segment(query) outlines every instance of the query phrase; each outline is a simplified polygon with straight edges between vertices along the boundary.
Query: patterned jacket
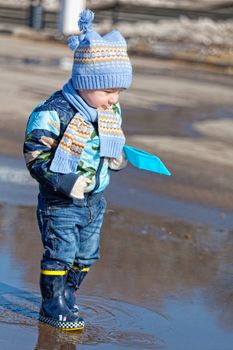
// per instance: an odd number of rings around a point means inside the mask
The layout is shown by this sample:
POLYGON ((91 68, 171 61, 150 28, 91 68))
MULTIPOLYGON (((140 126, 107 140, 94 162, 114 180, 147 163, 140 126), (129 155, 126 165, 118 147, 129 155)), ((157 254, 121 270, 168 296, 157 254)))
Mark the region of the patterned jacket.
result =
MULTIPOLYGON (((37 106, 32 112, 28 121, 24 145, 24 155, 27 167, 32 177, 36 179, 40 185, 40 192, 46 197, 69 197, 77 179, 80 175, 84 175, 95 182, 89 190, 96 192, 100 192, 104 190, 109 183, 109 173, 108 162, 99 156, 100 144, 98 134, 97 125, 93 124, 91 135, 83 151, 75 173, 64 174, 53 172, 49 170, 56 148, 66 128, 70 121, 76 113, 74 109, 64 98, 60 90, 53 94, 45 101, 37 106)), ((114 109, 121 123, 120 108, 116 105, 114 109)))

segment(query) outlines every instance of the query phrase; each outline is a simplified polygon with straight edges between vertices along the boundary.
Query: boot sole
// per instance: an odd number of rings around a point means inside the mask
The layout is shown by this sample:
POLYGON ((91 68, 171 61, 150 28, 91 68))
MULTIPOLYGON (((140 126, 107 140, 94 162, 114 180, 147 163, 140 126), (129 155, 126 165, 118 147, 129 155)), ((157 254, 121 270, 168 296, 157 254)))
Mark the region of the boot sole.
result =
POLYGON ((39 320, 40 322, 48 324, 54 327, 62 329, 67 331, 82 330, 83 330, 85 326, 85 322, 83 320, 77 321, 79 322, 74 322, 60 321, 52 319, 51 318, 40 315, 39 318, 39 320))

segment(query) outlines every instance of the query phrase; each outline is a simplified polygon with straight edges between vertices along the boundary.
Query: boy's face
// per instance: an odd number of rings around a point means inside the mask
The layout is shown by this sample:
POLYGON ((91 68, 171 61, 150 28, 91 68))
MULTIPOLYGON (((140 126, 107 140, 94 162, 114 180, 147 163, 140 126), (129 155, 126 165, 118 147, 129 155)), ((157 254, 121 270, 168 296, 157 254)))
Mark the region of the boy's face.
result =
POLYGON ((121 89, 102 89, 100 90, 79 90, 81 97, 85 100, 87 104, 94 108, 99 109, 105 110, 107 109, 118 102, 121 89))

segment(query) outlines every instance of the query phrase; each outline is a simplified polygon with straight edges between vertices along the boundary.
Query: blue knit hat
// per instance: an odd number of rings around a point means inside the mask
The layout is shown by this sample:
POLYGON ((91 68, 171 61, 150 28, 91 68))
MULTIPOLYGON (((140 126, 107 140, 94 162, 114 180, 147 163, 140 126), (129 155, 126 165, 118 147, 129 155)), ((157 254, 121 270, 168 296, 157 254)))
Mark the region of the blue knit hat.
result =
POLYGON ((74 52, 74 59, 72 73, 72 82, 75 89, 80 90, 109 89, 107 88, 129 88, 132 80, 132 67, 127 54, 127 45, 125 40, 119 31, 112 31, 103 36, 99 35, 96 31, 92 30, 92 22, 94 18, 94 13, 88 9, 81 12, 78 23, 81 34, 69 38, 69 46, 74 52))

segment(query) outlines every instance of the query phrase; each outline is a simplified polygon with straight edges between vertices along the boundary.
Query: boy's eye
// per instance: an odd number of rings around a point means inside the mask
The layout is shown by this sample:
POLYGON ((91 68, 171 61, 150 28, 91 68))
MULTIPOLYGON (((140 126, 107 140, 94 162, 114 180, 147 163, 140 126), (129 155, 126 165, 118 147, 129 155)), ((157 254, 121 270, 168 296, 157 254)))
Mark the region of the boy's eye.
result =
POLYGON ((118 93, 122 91, 120 90, 104 90, 104 92, 109 93, 118 93))

